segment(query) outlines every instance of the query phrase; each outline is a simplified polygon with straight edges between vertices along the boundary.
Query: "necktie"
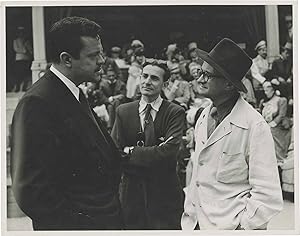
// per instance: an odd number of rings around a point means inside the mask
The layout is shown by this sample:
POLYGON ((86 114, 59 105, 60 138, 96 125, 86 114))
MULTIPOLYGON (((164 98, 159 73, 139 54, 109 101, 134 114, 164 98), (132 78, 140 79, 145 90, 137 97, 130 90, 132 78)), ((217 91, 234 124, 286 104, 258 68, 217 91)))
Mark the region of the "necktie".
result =
POLYGON ((219 123, 218 120, 217 115, 218 115, 216 107, 212 107, 211 111, 210 112, 210 117, 208 121, 208 137, 210 137, 210 136, 213 132, 219 123))
POLYGON ((152 108, 150 104, 147 104, 146 109, 146 111, 144 121, 144 126, 145 142, 145 146, 150 146, 154 145, 155 137, 154 124, 153 119, 151 113, 152 108))

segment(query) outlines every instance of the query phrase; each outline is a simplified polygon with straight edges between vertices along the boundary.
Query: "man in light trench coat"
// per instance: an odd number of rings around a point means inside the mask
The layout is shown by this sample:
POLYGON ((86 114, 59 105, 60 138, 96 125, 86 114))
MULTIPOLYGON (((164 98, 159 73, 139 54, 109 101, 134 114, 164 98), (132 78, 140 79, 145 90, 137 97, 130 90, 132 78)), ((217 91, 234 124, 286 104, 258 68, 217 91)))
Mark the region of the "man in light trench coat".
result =
POLYGON ((239 91, 247 91, 241 81, 244 76, 251 66, 252 62, 248 55, 231 40, 224 38, 208 53, 199 51, 199 57, 205 61, 202 67, 203 71, 198 81, 202 95, 211 99, 213 103, 202 112, 196 124, 195 133, 196 146, 192 161, 192 175, 190 183, 184 190, 186 194, 181 224, 183 230, 204 229, 217 230, 234 229, 243 229, 247 230, 258 229, 267 229, 267 225, 271 218, 282 209, 283 203, 273 140, 269 126, 260 114, 240 96, 239 91))

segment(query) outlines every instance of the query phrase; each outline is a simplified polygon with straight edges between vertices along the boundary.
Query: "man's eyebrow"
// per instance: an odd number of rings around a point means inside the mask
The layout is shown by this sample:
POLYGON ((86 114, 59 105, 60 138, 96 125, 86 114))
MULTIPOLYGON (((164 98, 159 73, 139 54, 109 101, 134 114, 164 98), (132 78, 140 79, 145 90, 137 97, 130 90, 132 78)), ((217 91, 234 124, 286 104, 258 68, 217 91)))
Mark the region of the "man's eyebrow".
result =
POLYGON ((159 79, 159 77, 155 75, 151 75, 150 77, 152 78, 159 79))

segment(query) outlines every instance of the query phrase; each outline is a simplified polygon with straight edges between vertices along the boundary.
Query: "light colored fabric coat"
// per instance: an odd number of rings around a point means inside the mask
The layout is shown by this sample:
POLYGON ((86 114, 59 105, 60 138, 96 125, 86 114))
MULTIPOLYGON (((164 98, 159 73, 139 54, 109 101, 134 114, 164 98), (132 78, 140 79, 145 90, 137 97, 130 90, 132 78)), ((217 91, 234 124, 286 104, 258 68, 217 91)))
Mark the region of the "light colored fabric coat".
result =
POLYGON ((222 121, 209 138, 207 138, 207 126, 210 110, 212 106, 207 107, 203 112, 197 122, 195 130, 195 136, 196 146, 192 161, 193 165, 192 178, 190 183, 184 190, 186 195, 181 224, 183 230, 193 230, 198 221, 200 229, 236 229, 240 223, 242 228, 249 229, 253 229, 264 228, 271 218, 275 215, 282 209, 283 203, 278 172, 273 139, 268 125, 260 114, 255 111, 244 99, 239 98, 230 114, 222 121))

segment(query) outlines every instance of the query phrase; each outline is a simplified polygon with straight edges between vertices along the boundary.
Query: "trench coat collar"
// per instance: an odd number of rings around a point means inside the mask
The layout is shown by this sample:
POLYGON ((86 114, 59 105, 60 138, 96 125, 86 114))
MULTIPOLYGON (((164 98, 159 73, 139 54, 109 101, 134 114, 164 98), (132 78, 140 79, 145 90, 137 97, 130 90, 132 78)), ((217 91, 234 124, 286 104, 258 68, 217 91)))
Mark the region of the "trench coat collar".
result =
MULTIPOLYGON (((245 129, 248 129, 249 126, 247 120, 245 108, 247 105, 246 101, 240 96, 237 101, 235 105, 230 113, 217 127, 208 139, 206 143, 205 148, 206 148, 213 144, 222 138, 232 132, 232 125, 245 129)), ((212 107, 212 103, 208 109, 206 109, 204 116, 206 116, 206 121, 204 127, 206 131, 206 139, 207 137, 207 128, 208 118, 210 111, 212 107)))

